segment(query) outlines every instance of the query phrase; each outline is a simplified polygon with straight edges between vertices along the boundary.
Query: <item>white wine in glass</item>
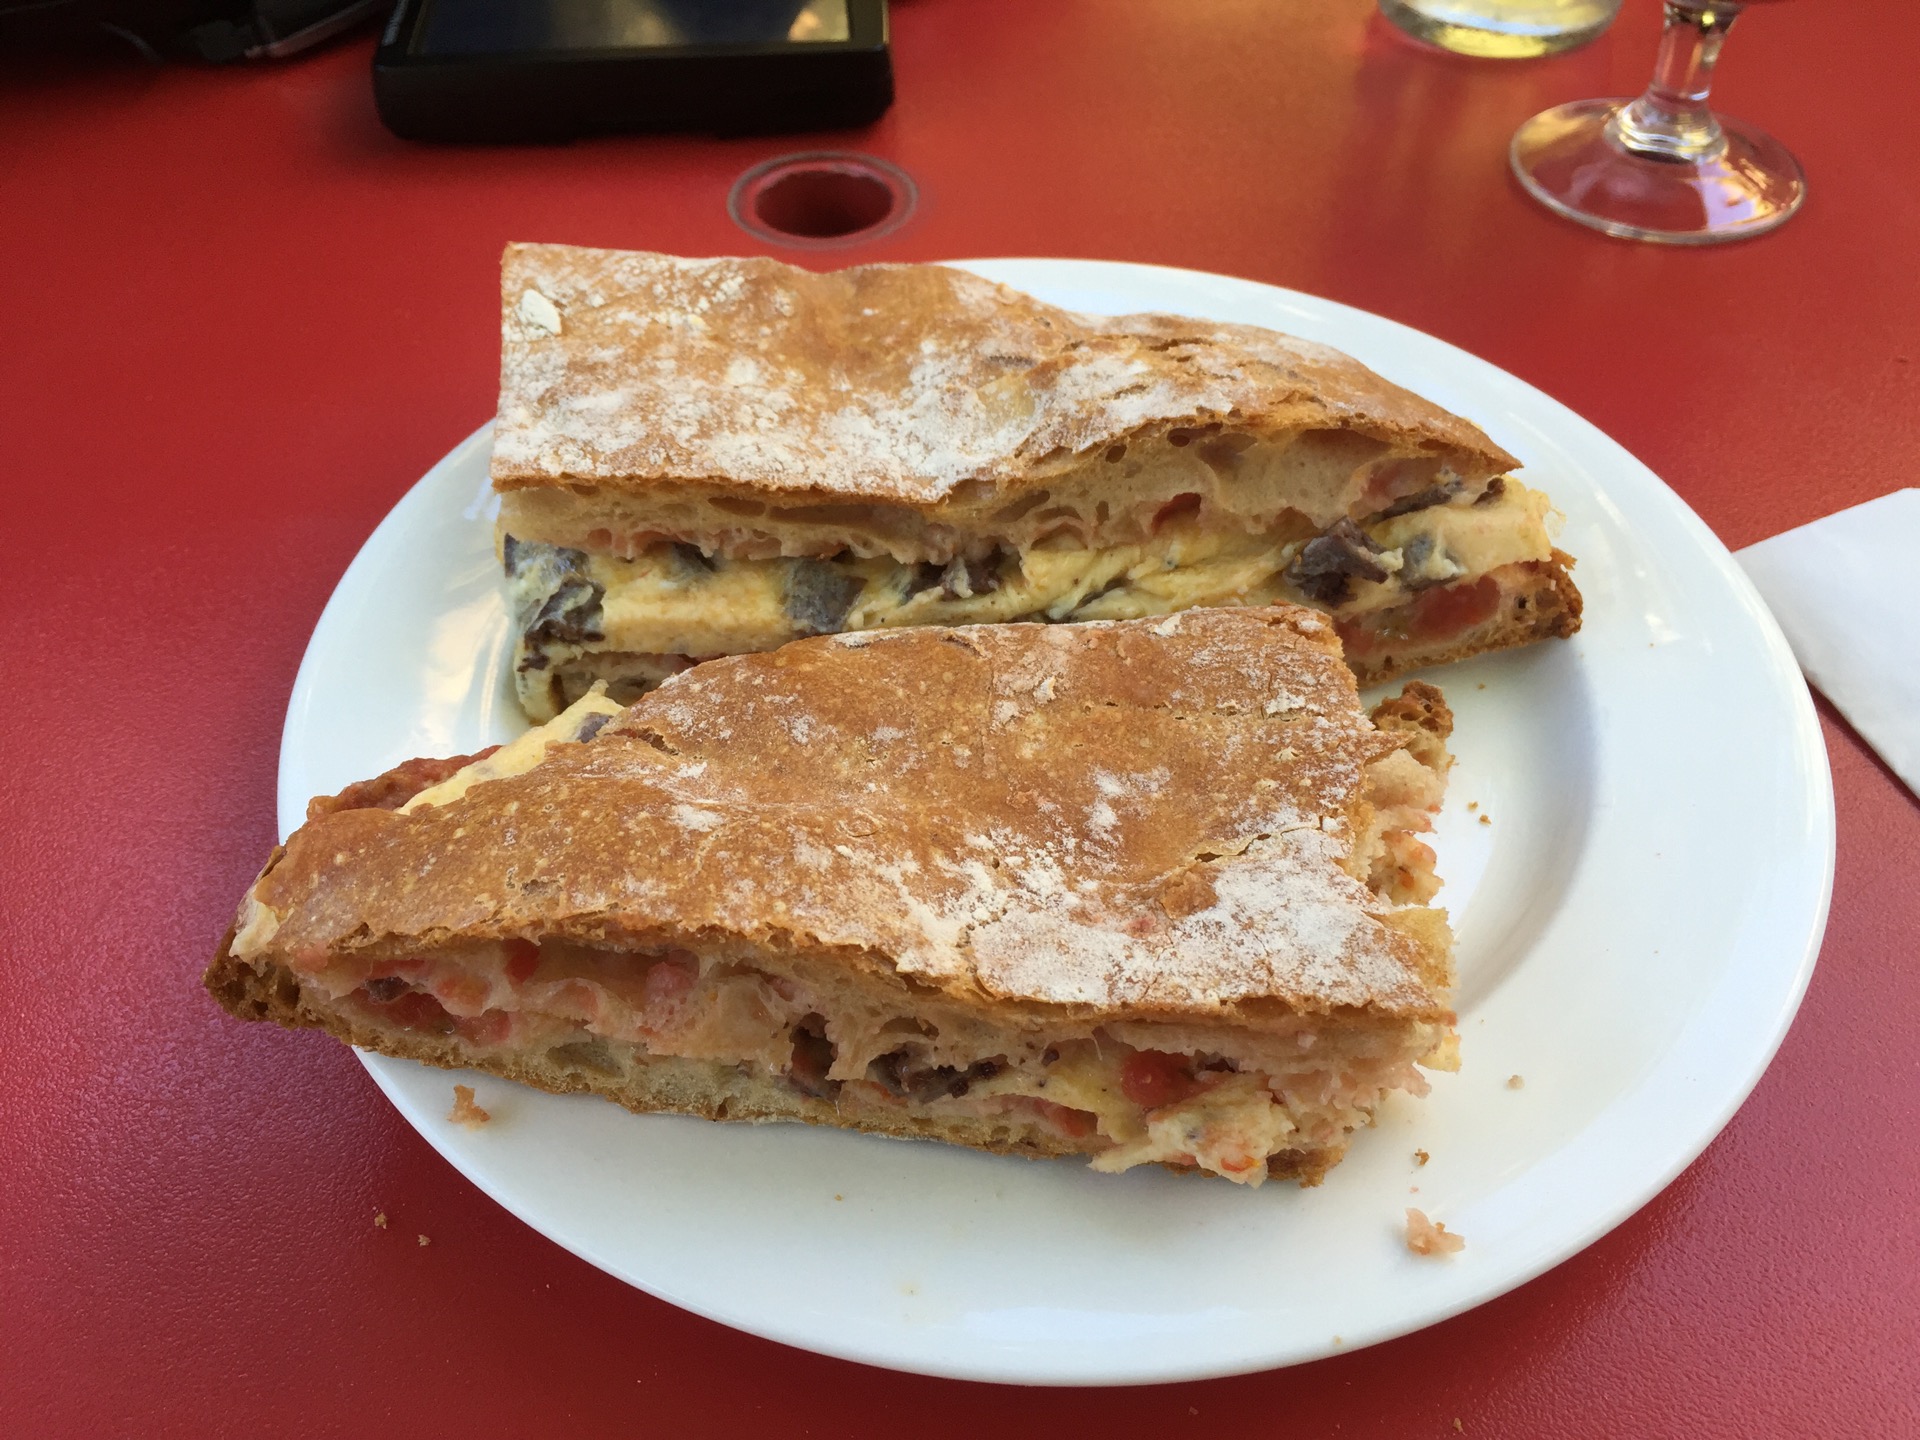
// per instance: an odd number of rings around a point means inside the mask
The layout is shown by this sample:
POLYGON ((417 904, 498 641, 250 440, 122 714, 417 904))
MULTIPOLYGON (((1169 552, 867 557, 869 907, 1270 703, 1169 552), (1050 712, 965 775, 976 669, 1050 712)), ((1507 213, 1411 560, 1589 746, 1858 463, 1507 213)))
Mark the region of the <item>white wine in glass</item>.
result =
POLYGON ((1397 27, 1418 39, 1453 52, 1481 58, 1526 58, 1565 51, 1595 38, 1614 20, 1622 0, 1380 0, 1381 12, 1397 27))
POLYGON ((1805 200, 1807 182, 1797 161, 1780 143, 1761 130, 1717 114, 1708 105, 1713 72, 1728 33, 1745 6, 1742 0, 1666 0, 1664 28, 1652 82, 1639 98, 1574 102, 1536 115, 1516 132, 1509 148, 1512 171, 1530 194, 1560 215, 1619 237, 1678 244, 1708 244, 1760 235, 1787 221, 1805 200))

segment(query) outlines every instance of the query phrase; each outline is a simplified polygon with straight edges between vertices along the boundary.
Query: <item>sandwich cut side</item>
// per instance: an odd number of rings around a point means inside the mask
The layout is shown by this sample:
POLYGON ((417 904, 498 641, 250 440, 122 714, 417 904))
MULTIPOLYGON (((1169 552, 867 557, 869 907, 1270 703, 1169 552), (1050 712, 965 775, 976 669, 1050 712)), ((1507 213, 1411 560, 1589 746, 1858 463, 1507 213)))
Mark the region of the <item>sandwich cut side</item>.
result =
POLYGON ((820 638, 687 671, 626 710, 595 692, 512 745, 475 757, 415 762, 319 802, 249 891, 206 984, 233 1015, 315 1028, 381 1052, 609 1098, 634 1109, 750 1121, 807 1121, 1036 1156, 1083 1154, 1101 1171, 1154 1162, 1256 1184, 1271 1175, 1317 1181, 1390 1092, 1425 1093, 1419 1066, 1453 1068, 1452 951, 1424 833, 1442 799, 1451 718, 1438 691, 1415 682, 1367 715, 1324 617, 1277 605, 1089 625, 915 628, 820 638))
POLYGON ((804 636, 907 626, 1135 619, 1204 606, 1298 602, 1332 614, 1363 684, 1420 665, 1574 632, 1581 610, 1546 498, 1510 477, 1516 462, 1475 427, 1325 347, 1255 327, 1160 315, 1098 317, 1069 313, 963 271, 937 266, 869 266, 820 275, 764 259, 701 260, 560 246, 514 245, 503 260, 501 393, 491 471, 502 497, 498 543, 517 626, 516 674, 524 708, 545 720, 600 682, 624 700, 711 656, 767 650, 804 636))

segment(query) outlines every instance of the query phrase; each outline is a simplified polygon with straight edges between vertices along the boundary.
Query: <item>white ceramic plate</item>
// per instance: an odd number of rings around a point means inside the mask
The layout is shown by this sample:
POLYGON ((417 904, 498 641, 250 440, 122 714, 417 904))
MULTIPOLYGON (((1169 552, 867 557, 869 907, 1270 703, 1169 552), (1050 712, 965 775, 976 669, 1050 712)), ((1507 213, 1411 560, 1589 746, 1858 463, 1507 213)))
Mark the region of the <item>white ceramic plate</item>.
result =
MULTIPOLYGON (((1339 346, 1394 380, 1480 422, 1559 503, 1588 611, 1578 639, 1451 667, 1438 675, 1458 716, 1456 765, 1438 847, 1458 936, 1464 1066, 1422 1103, 1397 1096, 1321 1188, 1243 1188, 1151 1170, 1104 1177, 1070 1161, 1040 1163, 802 1127, 745 1127, 629 1114, 611 1105, 366 1055, 368 1069, 408 1120, 467 1177, 542 1234, 639 1288, 724 1323, 812 1350, 905 1370, 988 1380, 1086 1384, 1174 1380, 1277 1367, 1412 1331, 1499 1294, 1564 1260, 1633 1213, 1704 1149, 1756 1083, 1796 1011, 1824 928, 1835 844, 1829 771, 1809 694, 1771 617, 1717 539, 1657 477, 1594 427, 1514 377, 1424 334, 1351 308, 1239 279, 1114 263, 1008 259, 971 267, 1064 306, 1095 312, 1163 310, 1266 325, 1339 346), (1421 1259, 1403 1248, 1403 1210, 1412 1203, 1467 1238, 1457 1258, 1421 1259), (495 1121, 476 1132, 446 1122, 453 1078, 473 1081, 495 1121)), ((524 727, 510 694, 508 624, 491 550, 484 430, 454 449, 389 514, 346 573, 313 635, 290 704, 278 788, 282 831, 298 824, 308 799, 412 756, 468 752, 524 727)))

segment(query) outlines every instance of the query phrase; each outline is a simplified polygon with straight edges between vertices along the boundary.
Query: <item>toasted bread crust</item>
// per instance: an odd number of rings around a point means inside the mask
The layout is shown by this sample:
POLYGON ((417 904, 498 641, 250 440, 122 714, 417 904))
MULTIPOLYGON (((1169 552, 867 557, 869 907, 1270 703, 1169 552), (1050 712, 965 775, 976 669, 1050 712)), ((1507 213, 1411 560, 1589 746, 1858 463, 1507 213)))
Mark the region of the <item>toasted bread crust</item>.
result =
POLYGON ((350 809, 310 821, 252 890, 244 953, 257 961, 321 952, 395 956, 456 941, 538 936, 637 949, 738 945, 893 987, 916 987, 1019 1025, 1108 1016, 1263 1025, 1281 1012, 1346 1012, 1445 1022, 1452 974, 1444 921, 1416 925, 1341 869, 1364 820, 1367 767, 1405 743, 1368 722, 1327 621, 1302 607, 1275 606, 1098 625, 902 629, 800 642, 773 653, 720 659, 678 676, 605 727, 592 745, 558 744, 532 772, 476 786, 456 802, 410 814, 350 809), (1216 902, 1201 912, 1168 918, 1157 898, 1170 877, 1204 864, 1216 902))
POLYGON ((1061 459, 1175 428, 1223 420, 1255 433, 1337 430, 1368 437, 1401 454, 1436 458, 1476 484, 1517 464, 1477 428, 1328 348, 1255 327, 1161 315, 1108 318, 1073 314, 963 271, 935 265, 875 265, 819 274, 762 258, 687 259, 650 253, 520 244, 507 247, 502 266, 503 362, 492 476, 502 491, 581 483, 628 490, 720 480, 737 492, 943 506, 965 485, 1004 498, 1045 485, 1061 459))

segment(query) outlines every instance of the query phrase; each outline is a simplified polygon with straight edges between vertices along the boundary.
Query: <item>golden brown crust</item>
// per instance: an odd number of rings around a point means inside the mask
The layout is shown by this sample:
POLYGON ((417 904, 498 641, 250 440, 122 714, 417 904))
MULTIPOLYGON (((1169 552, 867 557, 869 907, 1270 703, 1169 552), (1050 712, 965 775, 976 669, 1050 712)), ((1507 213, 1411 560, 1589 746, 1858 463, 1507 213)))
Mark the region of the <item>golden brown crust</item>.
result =
POLYGON ((1100 625, 925 628, 824 637, 767 654, 720 659, 676 677, 605 728, 591 745, 558 744, 532 772, 475 786, 456 802, 409 813, 350 809, 305 825, 250 895, 241 948, 250 961, 321 953, 398 956, 456 941, 535 936, 633 948, 741 946, 943 996, 1017 1025, 1100 1016, 1261 1024, 1283 1010, 1446 1021, 1451 970, 1444 921, 1436 912, 1395 909, 1343 870, 1365 814, 1367 767, 1404 743, 1367 721, 1327 620, 1303 608, 1278 605, 1100 625), (1169 879, 1203 864, 1214 898, 1199 910, 1162 901, 1169 879))
POLYGON ((619 490, 718 480, 743 493, 859 499, 937 508, 966 486, 1001 494, 1046 484, 1050 464, 1172 428, 1225 421, 1252 433, 1339 431, 1442 462, 1476 484, 1517 464, 1477 428, 1328 348, 1254 327, 1159 315, 1107 318, 1072 314, 965 272, 933 265, 872 265, 819 275, 764 258, 704 259, 548 245, 510 245, 502 261, 502 394, 494 439, 493 480, 502 491, 583 482, 619 490))
POLYGON ((1376 726, 1384 730, 1416 730, 1443 743, 1451 737, 1454 724, 1454 716, 1441 691, 1431 684, 1415 681, 1406 685, 1400 695, 1386 698, 1374 707, 1370 715, 1376 726))
MULTIPOLYGON (((622 1054, 482 1049, 456 1035, 405 1034, 364 1024, 337 1007, 313 1004, 290 969, 272 962, 258 969, 233 955, 231 928, 205 977, 206 988, 224 1010, 242 1020, 269 1021, 290 1029, 320 1029, 348 1044, 448 1069, 475 1069, 554 1094, 594 1094, 638 1113, 680 1113, 710 1120, 754 1123, 803 1122, 850 1128, 901 1139, 926 1139, 962 1144, 990 1152, 1036 1158, 1095 1153, 1105 1144, 1096 1138, 1074 1140, 1037 1121, 1016 1116, 976 1117, 918 1112, 906 1108, 848 1113, 830 1102, 806 1095, 773 1077, 711 1062, 622 1054)), ((1345 1139, 1333 1145, 1278 1153, 1268 1161, 1269 1177, 1313 1185, 1344 1155, 1345 1139)))

